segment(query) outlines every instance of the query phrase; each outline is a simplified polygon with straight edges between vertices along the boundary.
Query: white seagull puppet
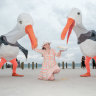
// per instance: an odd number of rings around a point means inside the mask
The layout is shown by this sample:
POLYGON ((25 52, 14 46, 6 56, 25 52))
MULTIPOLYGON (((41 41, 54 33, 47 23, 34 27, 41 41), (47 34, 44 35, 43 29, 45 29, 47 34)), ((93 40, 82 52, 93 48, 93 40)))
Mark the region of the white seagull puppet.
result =
POLYGON ((20 75, 16 73, 17 64, 16 59, 17 56, 19 52, 19 49, 23 52, 27 59, 28 52, 25 48, 20 45, 17 41, 27 34, 28 34, 29 37, 31 42, 32 48, 33 49, 37 47, 37 40, 34 33, 33 28, 33 22, 32 18, 29 14, 23 13, 19 15, 17 19, 17 23, 14 29, 6 34, 1 36, 0 37, 0 58, 1 60, 0 65, 0 69, 7 61, 12 63, 13 65, 13 71, 12 76, 22 76, 24 75, 20 75))
POLYGON ((85 57, 86 55, 85 66, 86 64, 87 73, 86 73, 82 75, 79 76, 83 77, 87 77, 90 76, 90 67, 89 63, 92 57, 93 59, 94 57, 95 62, 96 60, 96 32, 93 30, 88 31, 83 25, 82 22, 82 15, 81 11, 77 8, 73 8, 75 9, 72 9, 68 16, 68 20, 66 25, 65 28, 64 28, 62 33, 61 34, 61 38, 63 41, 68 31, 67 42, 68 44, 69 37, 72 31, 72 28, 76 34, 78 41, 78 43, 82 52, 85 57))

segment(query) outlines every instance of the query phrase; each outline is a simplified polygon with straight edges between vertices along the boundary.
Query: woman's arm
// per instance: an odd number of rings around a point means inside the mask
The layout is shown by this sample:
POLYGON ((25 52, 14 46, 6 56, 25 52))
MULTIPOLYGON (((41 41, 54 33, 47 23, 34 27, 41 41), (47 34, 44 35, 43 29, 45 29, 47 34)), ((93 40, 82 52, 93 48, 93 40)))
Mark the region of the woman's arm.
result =
POLYGON ((44 53, 44 50, 40 49, 35 49, 33 50, 42 54, 44 53))
POLYGON ((61 52, 64 52, 64 50, 60 50, 58 53, 53 49, 54 52, 56 57, 60 57, 61 56, 61 52))
POLYGON ((64 52, 64 50, 60 50, 57 54, 56 52, 56 56, 59 57, 60 57, 62 52, 64 52))

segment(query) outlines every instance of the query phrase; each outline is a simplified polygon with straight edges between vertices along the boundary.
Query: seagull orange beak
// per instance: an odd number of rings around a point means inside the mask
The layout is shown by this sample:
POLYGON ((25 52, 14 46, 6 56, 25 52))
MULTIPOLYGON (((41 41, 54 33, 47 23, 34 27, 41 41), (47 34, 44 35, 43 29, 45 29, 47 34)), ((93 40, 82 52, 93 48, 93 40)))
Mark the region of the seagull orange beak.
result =
POLYGON ((75 20, 71 18, 68 18, 67 23, 64 29, 63 28, 63 32, 61 34, 61 39, 64 40, 67 33, 68 30, 67 43, 68 45, 68 41, 73 28, 75 24, 75 20))
POLYGON ((25 31, 28 35, 29 36, 32 48, 33 49, 35 49, 36 48, 38 44, 37 43, 37 38, 35 36, 32 25, 28 25, 25 27, 25 31))

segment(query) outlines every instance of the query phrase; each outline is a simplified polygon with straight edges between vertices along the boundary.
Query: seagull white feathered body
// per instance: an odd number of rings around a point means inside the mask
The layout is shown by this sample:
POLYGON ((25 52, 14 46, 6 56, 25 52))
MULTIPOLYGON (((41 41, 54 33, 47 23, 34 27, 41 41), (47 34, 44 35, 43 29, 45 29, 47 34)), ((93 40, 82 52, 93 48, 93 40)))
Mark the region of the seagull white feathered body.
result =
MULTIPOLYGON (((95 51, 96 47, 96 41, 90 39, 86 39, 86 40, 79 44, 82 54, 85 56, 93 57, 96 56, 96 49, 95 51)), ((88 31, 83 25, 82 23, 78 24, 75 24, 74 28, 73 29, 76 34, 77 38, 78 39, 81 34, 86 34, 88 31)))
POLYGON ((88 39, 79 45, 82 52, 84 56, 87 56, 92 57, 96 56, 96 41, 95 41, 88 39))
POLYGON ((2 57, 6 59, 8 61, 12 60, 12 59, 16 58, 19 52, 19 48, 18 47, 14 47, 9 45, 5 45, 3 43, 0 47, 0 59, 2 57))
MULTIPOLYGON (((19 48, 15 46, 6 45, 2 44, 0 47, 0 59, 2 57, 6 59, 8 61, 12 60, 12 59, 16 58, 19 52, 19 48)), ((15 44, 13 43, 17 43, 15 42, 20 38, 22 37, 18 34, 23 32, 19 32, 17 25, 13 30, 4 35, 5 37, 6 35, 6 37, 9 42, 15 44), (19 35, 19 36, 18 37, 18 35, 19 35)), ((21 35, 23 35, 22 33, 21 35)))

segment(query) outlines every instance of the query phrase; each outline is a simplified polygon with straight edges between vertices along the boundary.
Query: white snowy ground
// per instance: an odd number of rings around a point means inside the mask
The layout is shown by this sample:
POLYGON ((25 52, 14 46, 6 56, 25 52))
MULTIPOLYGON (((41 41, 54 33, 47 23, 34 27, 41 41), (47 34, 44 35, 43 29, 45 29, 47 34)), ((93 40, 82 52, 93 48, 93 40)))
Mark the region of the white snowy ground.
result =
POLYGON ((26 76, 22 77, 12 77, 11 74, 12 70, 8 69, 2 69, 4 70, 0 70, 0 96, 96 96, 96 69, 91 69, 92 76, 90 77, 84 78, 86 77, 81 78, 79 75, 85 72, 86 72, 86 70, 80 69, 61 69, 61 72, 59 74, 55 75, 56 79, 55 81, 46 81, 38 80, 37 78, 40 70, 39 69, 31 70, 33 69, 28 69, 20 70, 22 69, 17 69, 17 73, 23 74, 26 76))

